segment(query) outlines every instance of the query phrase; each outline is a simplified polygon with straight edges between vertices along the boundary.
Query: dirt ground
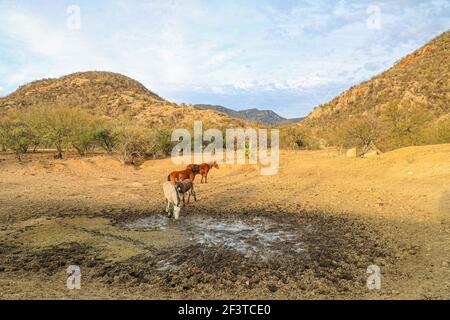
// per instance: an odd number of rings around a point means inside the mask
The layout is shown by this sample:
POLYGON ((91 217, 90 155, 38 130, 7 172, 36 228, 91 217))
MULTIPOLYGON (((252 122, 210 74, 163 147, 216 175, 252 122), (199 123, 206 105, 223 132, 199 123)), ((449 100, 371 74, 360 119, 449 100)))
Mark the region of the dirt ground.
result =
POLYGON ((0 154, 0 299, 85 299, 89 298, 140 299, 252 298, 275 299, 450 299, 450 145, 405 148, 367 159, 350 159, 333 150, 282 152, 279 175, 262 177, 257 166, 223 166, 211 172, 208 185, 196 179, 197 201, 183 208, 181 219, 176 222, 167 219, 161 186, 170 171, 175 169, 170 159, 147 161, 138 168, 124 167, 112 156, 100 155, 88 158, 71 157, 57 162, 49 153, 28 154, 20 164, 9 154, 0 154), (66 269, 69 265, 79 265, 81 269, 81 290, 68 290, 66 269), (366 285, 369 265, 379 265, 382 277, 380 290, 369 290, 366 285))

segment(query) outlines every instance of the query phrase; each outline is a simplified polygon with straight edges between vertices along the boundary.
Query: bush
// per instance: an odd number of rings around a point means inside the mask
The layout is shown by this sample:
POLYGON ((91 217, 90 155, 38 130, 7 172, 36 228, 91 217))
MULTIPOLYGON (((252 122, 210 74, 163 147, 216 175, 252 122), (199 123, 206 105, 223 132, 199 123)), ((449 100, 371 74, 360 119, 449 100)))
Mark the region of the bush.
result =
POLYGON ((33 107, 27 114, 28 122, 32 131, 41 138, 42 142, 48 147, 52 147, 56 148, 56 153, 55 158, 60 159, 62 158, 63 149, 70 145, 72 136, 71 135, 72 131, 77 122, 79 115, 78 111, 65 107, 58 106, 56 107, 51 107, 44 106, 40 107, 33 107))
POLYGON ((448 117, 439 121, 438 120, 437 127, 436 138, 438 143, 450 143, 450 117, 448 117))
POLYGON ((342 146, 347 148, 352 147, 356 147, 361 148, 364 152, 374 144, 376 143, 381 133, 380 123, 373 117, 362 117, 360 118, 351 118, 344 123, 338 131, 338 140, 342 146))
POLYGON ((431 119, 431 114, 422 107, 417 105, 413 106, 403 105, 393 101, 382 111, 381 118, 385 127, 386 139, 389 143, 389 149, 397 148, 428 143, 426 133, 427 123, 430 123, 431 119))
POLYGON ((108 153, 112 153, 115 147, 117 142, 117 138, 114 133, 113 130, 107 127, 103 127, 96 131, 95 136, 95 140, 98 146, 103 149, 108 153))
POLYGON ((122 164, 127 164, 138 165, 140 160, 145 156, 148 149, 148 138, 150 134, 148 130, 138 126, 132 125, 120 125, 114 129, 114 134, 116 138, 116 150, 119 154, 119 158, 122 164))
POLYGON ((318 142, 313 136, 312 132, 309 127, 295 125, 297 126, 285 127, 280 129, 280 146, 284 149, 316 149, 318 146, 318 142))
POLYGON ((8 127, 6 119, 6 117, 2 116, 4 117, 0 117, 0 149, 2 152, 6 152, 7 150, 7 133, 8 127))
POLYGON ((170 154, 173 146, 171 139, 171 135, 170 131, 164 129, 160 129, 155 132, 151 133, 149 139, 149 143, 147 147, 146 155, 155 159, 156 158, 164 157, 170 154))
POLYGON ((15 153, 16 157, 20 162, 21 159, 21 155, 26 153, 29 147, 32 143, 34 139, 30 130, 28 126, 18 114, 11 114, 7 117, 3 117, 0 121, 0 139, 2 146, 2 150, 10 149, 15 153))
POLYGON ((73 119, 72 127, 70 131, 70 136, 69 138, 71 146, 82 156, 86 155, 89 148, 95 145, 97 134, 100 129, 99 128, 100 123, 96 118, 86 114, 81 113, 76 115, 73 119))

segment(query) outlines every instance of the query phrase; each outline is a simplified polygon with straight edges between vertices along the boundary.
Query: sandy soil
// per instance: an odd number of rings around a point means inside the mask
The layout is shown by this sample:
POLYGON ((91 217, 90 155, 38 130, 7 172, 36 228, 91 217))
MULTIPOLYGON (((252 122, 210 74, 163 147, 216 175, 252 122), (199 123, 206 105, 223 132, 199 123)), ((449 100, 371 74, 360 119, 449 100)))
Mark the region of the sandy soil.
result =
POLYGON ((17 163, 10 154, 0 154, 0 298, 56 298, 60 299, 85 298, 209 298, 366 299, 450 299, 450 145, 406 148, 368 159, 349 159, 334 150, 282 152, 280 173, 275 176, 261 176, 256 166, 224 166, 211 172, 208 185, 197 183, 198 201, 185 207, 180 222, 167 221, 163 215, 165 206, 161 186, 170 171, 175 169, 170 160, 147 161, 140 168, 124 167, 113 157, 101 155, 82 159, 74 157, 60 161, 53 160, 51 154, 41 153, 25 156, 23 163, 17 163), (66 268, 73 264, 80 265, 82 274, 82 290, 67 290, 66 285, 66 268), (370 290, 366 287, 367 267, 372 264, 379 265, 382 275, 382 290, 370 290))

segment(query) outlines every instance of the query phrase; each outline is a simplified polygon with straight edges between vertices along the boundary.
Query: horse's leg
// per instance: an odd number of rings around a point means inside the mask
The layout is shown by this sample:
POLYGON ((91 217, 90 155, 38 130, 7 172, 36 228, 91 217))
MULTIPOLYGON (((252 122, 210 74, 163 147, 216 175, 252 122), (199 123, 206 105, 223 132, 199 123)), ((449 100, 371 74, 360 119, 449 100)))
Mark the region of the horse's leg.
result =
POLYGON ((175 220, 178 220, 179 218, 180 213, 181 209, 179 206, 174 206, 174 216, 175 220))
POLYGON ((166 211, 169 218, 173 215, 172 214, 170 208, 170 201, 168 201, 166 211))
POLYGON ((189 192, 188 197, 188 205, 190 202, 191 192, 189 192))
POLYGON ((197 201, 196 196, 196 194, 194 188, 192 188, 192 193, 194 197, 194 200, 197 201))

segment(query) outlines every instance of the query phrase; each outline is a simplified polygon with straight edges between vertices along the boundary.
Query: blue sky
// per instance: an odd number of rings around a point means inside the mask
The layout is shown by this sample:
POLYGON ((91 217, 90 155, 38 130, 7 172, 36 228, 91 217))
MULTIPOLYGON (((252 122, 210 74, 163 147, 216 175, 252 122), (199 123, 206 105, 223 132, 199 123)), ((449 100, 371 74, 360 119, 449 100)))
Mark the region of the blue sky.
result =
POLYGON ((412 1, 405 0, 371 1, 221 0, 169 0, 135 1, 131 0, 85 1, 42 1, 0 0, 0 96, 6 95, 27 82, 43 78, 56 77, 77 71, 98 70, 119 72, 140 81, 148 88, 166 99, 180 103, 202 103, 219 104, 237 109, 254 107, 271 109, 286 117, 306 116, 316 105, 326 102, 353 85, 368 79, 393 65, 396 61, 450 28, 450 0, 412 1), (76 11, 68 9, 74 5, 81 10, 78 21, 76 11))

